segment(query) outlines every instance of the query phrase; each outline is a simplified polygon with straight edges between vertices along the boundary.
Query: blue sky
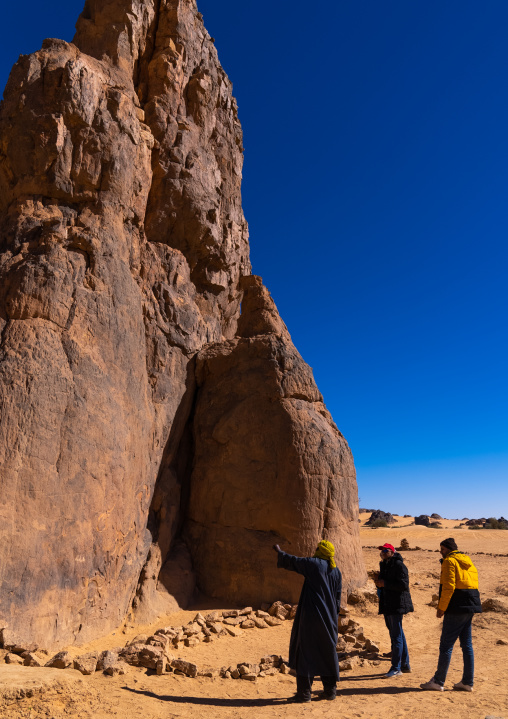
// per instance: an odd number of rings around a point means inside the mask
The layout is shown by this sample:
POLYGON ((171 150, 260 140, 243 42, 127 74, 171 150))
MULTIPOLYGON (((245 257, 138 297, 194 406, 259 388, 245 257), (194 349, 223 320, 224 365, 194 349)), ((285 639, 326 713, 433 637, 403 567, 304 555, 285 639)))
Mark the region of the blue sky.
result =
MULTIPOLYGON (((253 268, 270 290, 300 352, 310 365, 334 419, 348 440, 355 456, 361 505, 403 513, 437 512, 449 517, 508 515, 508 382, 506 376, 508 181, 508 43, 508 3, 504 0, 413 0, 337 0, 323 3, 202 0, 198 4, 234 87, 245 137, 244 210, 250 225, 253 268)), ((39 50, 43 37, 70 39, 83 0, 32 2, 4 7, 0 49, 0 87, 19 54, 39 50)))

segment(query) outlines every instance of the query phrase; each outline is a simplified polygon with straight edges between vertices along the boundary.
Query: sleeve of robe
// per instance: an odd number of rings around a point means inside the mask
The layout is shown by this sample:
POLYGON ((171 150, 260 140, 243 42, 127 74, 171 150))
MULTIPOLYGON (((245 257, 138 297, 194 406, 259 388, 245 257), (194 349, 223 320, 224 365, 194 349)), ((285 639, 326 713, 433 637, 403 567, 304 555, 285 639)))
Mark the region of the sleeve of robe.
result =
POLYGON ((307 558, 294 556, 281 551, 278 554, 277 567, 287 569, 285 570, 293 571, 302 575, 306 578, 311 578, 316 569, 315 564, 307 558))
MULTIPOLYGON (((278 554, 278 559, 277 564, 278 568, 283 568, 300 574, 307 579, 311 579, 316 570, 316 564, 307 558, 297 557, 281 551, 278 554)), ((339 569, 339 580, 336 597, 337 607, 337 614, 339 614, 340 609, 342 586, 342 576, 339 569)))

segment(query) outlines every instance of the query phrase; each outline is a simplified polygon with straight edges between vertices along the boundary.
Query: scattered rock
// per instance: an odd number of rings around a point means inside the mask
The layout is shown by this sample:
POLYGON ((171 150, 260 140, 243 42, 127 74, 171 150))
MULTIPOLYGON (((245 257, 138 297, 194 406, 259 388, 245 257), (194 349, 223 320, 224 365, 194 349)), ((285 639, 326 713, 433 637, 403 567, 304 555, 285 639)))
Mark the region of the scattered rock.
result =
POLYGON ((501 638, 496 641, 497 646, 498 645, 503 645, 507 646, 508 644, 508 640, 502 639, 501 638))
POLYGON ((98 660, 97 665, 97 671, 106 671, 110 667, 114 666, 118 662, 119 658, 119 652, 115 651, 106 650, 101 653, 98 660))
POLYGON ((246 674, 253 674, 255 675, 259 673, 260 669, 259 665, 255 664, 239 664, 238 667, 239 671, 242 676, 246 674))
POLYGON ((24 661, 23 662, 24 666, 35 667, 43 667, 45 664, 45 658, 38 654, 34 652, 24 652, 22 656, 24 661))
POLYGON ((173 659, 171 662, 171 666, 177 671, 181 672, 185 675, 193 678, 197 676, 198 669, 197 665, 180 659, 173 659))
POLYGON ((223 615, 222 616, 222 612, 216 611, 212 611, 214 612, 209 613, 205 616, 205 620, 209 623, 215 623, 219 621, 223 615))
POLYGON ((267 625, 271 627, 276 626, 282 624, 282 620, 277 618, 278 617, 268 617, 263 621, 265 621, 267 625))
POLYGON ((271 616, 275 617, 280 620, 283 621, 288 617, 290 608, 286 608, 282 602, 276 602, 269 608, 268 612, 271 616))
POLYGON ((81 655, 74 659, 74 668, 80 672, 84 675, 92 675, 96 671, 99 658, 99 652, 91 652, 81 655))
POLYGON ((44 666, 49 667, 63 669, 73 666, 74 661, 70 654, 66 651, 62 651, 53 656, 44 666))
POLYGON ((260 617, 256 617, 257 618, 253 619, 254 622, 256 627, 260 629, 265 629, 269 627, 269 626, 266 620, 260 617))
POLYGON ((239 626, 243 629, 248 629, 255 628, 256 626, 255 622, 251 619, 246 619, 239 626))
POLYGON ((228 617, 223 620, 223 624, 231 626, 235 626, 239 624, 243 621, 243 617, 239 616, 234 616, 236 617, 228 617))
POLYGON ((14 653, 8 653, 5 657, 5 663, 10 664, 23 665, 24 661, 23 658, 18 655, 14 653))

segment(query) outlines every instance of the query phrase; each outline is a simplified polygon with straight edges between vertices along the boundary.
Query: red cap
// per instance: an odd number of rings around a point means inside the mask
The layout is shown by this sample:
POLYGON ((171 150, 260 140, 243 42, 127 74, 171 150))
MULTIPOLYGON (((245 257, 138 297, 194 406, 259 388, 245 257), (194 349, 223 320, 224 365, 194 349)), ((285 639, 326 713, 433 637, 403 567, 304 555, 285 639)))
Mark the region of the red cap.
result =
POLYGON ((382 550, 383 549, 387 549, 393 551, 391 552, 395 552, 395 548, 390 544, 386 543, 384 545, 380 546, 378 546, 378 549, 382 550))

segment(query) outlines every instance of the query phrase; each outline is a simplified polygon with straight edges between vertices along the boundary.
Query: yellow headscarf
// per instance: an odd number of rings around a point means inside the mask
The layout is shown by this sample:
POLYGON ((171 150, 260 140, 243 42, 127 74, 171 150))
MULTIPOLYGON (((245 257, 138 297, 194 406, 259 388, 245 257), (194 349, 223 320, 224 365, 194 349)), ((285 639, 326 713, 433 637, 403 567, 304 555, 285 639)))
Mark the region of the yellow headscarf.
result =
POLYGON ((330 541, 323 540, 319 542, 319 543, 315 553, 313 556, 328 561, 330 567, 335 569, 336 565, 334 560, 335 550, 333 545, 330 541))

